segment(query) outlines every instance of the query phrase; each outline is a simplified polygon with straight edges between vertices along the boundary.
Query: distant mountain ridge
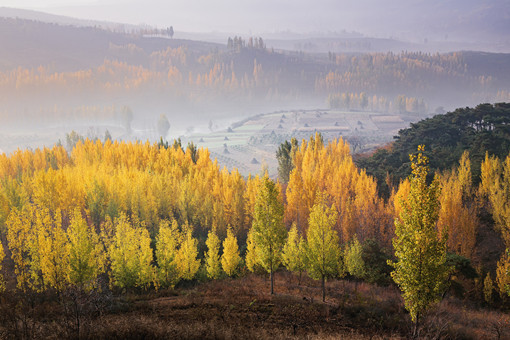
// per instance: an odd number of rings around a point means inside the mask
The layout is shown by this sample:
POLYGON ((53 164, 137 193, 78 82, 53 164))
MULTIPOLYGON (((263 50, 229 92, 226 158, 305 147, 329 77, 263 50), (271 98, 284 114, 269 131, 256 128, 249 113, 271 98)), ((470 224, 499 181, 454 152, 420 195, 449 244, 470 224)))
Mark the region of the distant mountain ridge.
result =
POLYGON ((62 25, 69 25, 79 27, 98 27, 106 29, 117 30, 123 29, 125 30, 134 29, 140 26, 135 25, 120 23, 109 22, 105 21, 89 20, 80 19, 67 16, 53 14, 37 11, 6 7, 0 7, 0 17, 9 18, 16 18, 36 21, 46 23, 52 23, 62 25))

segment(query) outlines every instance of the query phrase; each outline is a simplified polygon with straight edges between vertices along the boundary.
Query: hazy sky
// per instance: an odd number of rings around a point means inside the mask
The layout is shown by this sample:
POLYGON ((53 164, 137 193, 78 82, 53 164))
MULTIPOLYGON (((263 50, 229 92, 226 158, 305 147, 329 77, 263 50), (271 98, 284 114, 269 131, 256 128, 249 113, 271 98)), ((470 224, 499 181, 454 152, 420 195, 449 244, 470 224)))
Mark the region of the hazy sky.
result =
POLYGON ((510 19, 510 0, 335 0, 138 0, 0 0, 0 6, 31 9, 80 18, 136 24, 146 23, 153 26, 164 27, 172 25, 176 31, 205 32, 217 31, 256 34, 284 31, 302 32, 357 31, 371 36, 386 37, 393 36, 403 38, 407 36, 414 36, 418 38, 433 38, 446 36, 441 30, 458 24, 465 25, 474 20, 479 20, 485 25, 490 25, 492 21, 487 19, 499 14, 507 26, 510 19))

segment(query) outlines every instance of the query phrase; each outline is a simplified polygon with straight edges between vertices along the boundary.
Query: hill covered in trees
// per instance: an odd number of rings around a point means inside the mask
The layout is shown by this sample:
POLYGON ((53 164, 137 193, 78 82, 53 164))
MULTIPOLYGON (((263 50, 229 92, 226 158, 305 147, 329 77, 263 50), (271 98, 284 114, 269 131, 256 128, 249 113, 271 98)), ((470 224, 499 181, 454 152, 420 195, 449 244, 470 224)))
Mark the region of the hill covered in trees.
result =
POLYGON ((473 108, 460 108, 448 113, 436 116, 411 124, 410 128, 400 130, 393 143, 376 151, 372 155, 359 157, 355 163, 377 178, 379 189, 387 195, 389 194, 389 186, 394 186, 407 177, 411 171, 409 156, 419 145, 423 144, 427 146, 425 153, 430 159, 431 170, 444 171, 455 167, 464 151, 468 151, 472 162, 472 171, 474 183, 480 182, 481 166, 487 152, 490 156, 505 157, 510 147, 510 105, 506 103, 492 104, 481 104, 473 108))
POLYGON ((0 35, 0 41, 5 51, 0 58, 0 89, 4 95, 0 108, 0 115, 6 124, 29 124, 36 121, 48 126, 76 120, 90 122, 94 125, 115 124, 115 117, 125 105, 130 107, 138 124, 150 124, 162 113, 166 114, 172 123, 180 122, 182 112, 192 113, 200 120, 211 116, 225 119, 280 107, 319 107, 327 105, 348 110, 370 110, 386 112, 408 112, 418 116, 446 107, 485 102, 505 101, 509 99, 510 83, 507 70, 510 64, 510 55, 473 52, 434 54, 415 52, 387 53, 382 52, 366 53, 331 52, 326 55, 293 51, 275 50, 260 37, 232 37, 223 44, 217 44, 172 38, 163 30, 124 32, 93 27, 74 27, 13 18, 0 18, 0 35))

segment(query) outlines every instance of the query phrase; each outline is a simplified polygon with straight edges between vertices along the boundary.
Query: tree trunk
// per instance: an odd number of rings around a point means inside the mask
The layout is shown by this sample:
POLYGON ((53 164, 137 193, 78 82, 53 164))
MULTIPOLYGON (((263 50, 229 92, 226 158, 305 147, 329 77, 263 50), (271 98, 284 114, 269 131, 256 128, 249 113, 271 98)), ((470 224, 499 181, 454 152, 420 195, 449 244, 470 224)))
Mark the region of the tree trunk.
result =
POLYGON ((325 286, 325 277, 323 274, 322 279, 322 301, 325 302, 325 297, 326 293, 325 286))
POLYGON ((416 339, 418 338, 419 319, 420 315, 417 312, 415 325, 413 333, 413 338, 416 339))
POLYGON ((274 293, 274 275, 272 269, 270 272, 271 289, 271 295, 275 294, 274 293))

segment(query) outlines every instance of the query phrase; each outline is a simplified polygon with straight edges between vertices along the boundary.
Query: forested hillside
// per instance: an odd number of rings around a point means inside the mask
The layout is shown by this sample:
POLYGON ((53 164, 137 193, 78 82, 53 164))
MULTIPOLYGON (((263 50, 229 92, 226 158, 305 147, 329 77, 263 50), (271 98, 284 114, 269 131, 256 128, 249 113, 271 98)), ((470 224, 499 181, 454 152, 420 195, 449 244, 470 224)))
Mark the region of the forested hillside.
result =
POLYGON ((510 105, 506 103, 492 104, 482 104, 472 108, 460 108, 454 111, 439 115, 411 124, 410 128, 401 130, 395 138, 394 142, 369 156, 359 157, 356 163, 370 174, 376 177, 381 192, 388 196, 390 189, 387 185, 394 186, 407 177, 411 171, 408 155, 414 151, 418 145, 423 144, 427 146, 425 153, 429 156, 431 169, 441 171, 447 170, 455 167, 464 151, 469 151, 472 162, 473 182, 480 183, 481 166, 486 154, 502 158, 506 156, 510 147, 510 105))
POLYGON ((0 108, 0 113, 6 122, 19 122, 22 116, 26 124, 37 118, 47 123, 78 118, 94 120, 98 124, 111 121, 111 117, 124 106, 130 106, 136 116, 156 117, 163 111, 176 120, 179 112, 223 111, 231 112, 255 105, 262 106, 312 104, 347 109, 369 109, 386 112, 410 112, 418 115, 434 111, 439 106, 509 100, 510 81, 506 75, 510 57, 505 54, 466 52, 439 54, 415 53, 331 53, 327 55, 274 50, 259 37, 232 37, 223 45, 175 39, 165 35, 139 32, 128 34, 94 28, 63 26, 19 19, 0 18, 1 28, 0 41, 5 49, 0 61, 0 89, 4 95, 0 108), (358 99, 362 94, 367 103, 358 99), (98 120, 97 113, 106 118, 98 120))

